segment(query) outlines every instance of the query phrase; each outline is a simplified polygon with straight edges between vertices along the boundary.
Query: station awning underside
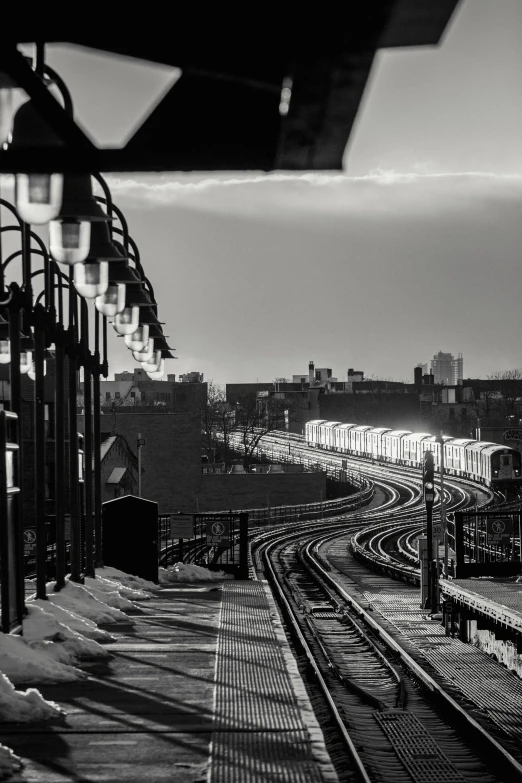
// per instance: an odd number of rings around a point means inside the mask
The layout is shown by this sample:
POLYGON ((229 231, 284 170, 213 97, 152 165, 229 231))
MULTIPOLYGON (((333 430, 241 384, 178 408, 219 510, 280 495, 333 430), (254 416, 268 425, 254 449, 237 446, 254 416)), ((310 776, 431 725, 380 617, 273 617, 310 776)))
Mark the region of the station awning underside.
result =
POLYGON ((320 6, 307 13, 304 6, 274 11, 253 7, 233 15, 227 8, 213 18, 201 7, 200 18, 188 22, 182 14, 177 19, 171 6, 147 5, 132 13, 130 5, 118 13, 108 8, 102 10, 96 28, 71 15, 68 24, 57 20, 57 14, 27 12, 27 18, 3 30, 0 51, 0 71, 26 91, 61 141, 45 149, 0 151, 0 172, 27 171, 73 171, 79 168, 97 171, 341 170, 345 150, 377 49, 384 47, 425 46, 437 45, 459 0, 354 0, 341 6, 320 6), (122 149, 98 149, 72 120, 66 117, 13 44, 38 41, 69 43, 179 67, 183 74, 122 149), (280 112, 282 84, 292 84, 287 114, 280 112))

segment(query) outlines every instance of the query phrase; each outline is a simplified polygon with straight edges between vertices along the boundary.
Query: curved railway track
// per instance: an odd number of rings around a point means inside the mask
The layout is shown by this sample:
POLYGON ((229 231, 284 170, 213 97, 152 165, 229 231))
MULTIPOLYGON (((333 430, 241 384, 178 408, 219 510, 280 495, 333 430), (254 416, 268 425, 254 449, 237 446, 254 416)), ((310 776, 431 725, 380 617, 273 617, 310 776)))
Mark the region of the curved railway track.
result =
MULTIPOLYGON (((421 781, 425 783, 451 781, 501 781, 522 780, 522 764, 476 721, 400 648, 343 589, 329 572, 330 568, 318 552, 320 543, 329 538, 359 527, 361 514, 356 519, 323 523, 322 530, 267 531, 252 542, 255 569, 268 578, 287 621, 303 670, 313 675, 312 699, 328 738, 329 750, 342 780, 421 781)), ((381 513, 369 510, 367 516, 381 513)))
MULTIPOLYGON (((376 464, 368 460, 364 465, 364 474, 374 482, 376 490, 372 504, 342 518, 324 520, 318 523, 267 530, 251 539, 253 569, 269 580, 288 624, 303 672, 312 674, 312 697, 341 780, 434 782, 522 780, 522 754, 508 737, 501 738, 476 721, 454 695, 450 694, 399 645, 347 591, 318 549, 326 540, 350 536, 352 553, 367 566, 412 583, 419 580, 415 543, 425 523, 419 471, 376 464)), ((496 500, 492 492, 469 482, 447 478, 445 485, 447 511, 456 510, 477 504, 488 505, 496 500)), ((333 470, 340 467, 345 457, 308 449, 298 438, 291 444, 303 461, 313 461, 333 470)), ((270 457, 283 461, 289 449, 286 436, 278 448, 277 435, 269 445, 270 457)), ((361 471, 361 460, 345 460, 350 469, 361 471)))

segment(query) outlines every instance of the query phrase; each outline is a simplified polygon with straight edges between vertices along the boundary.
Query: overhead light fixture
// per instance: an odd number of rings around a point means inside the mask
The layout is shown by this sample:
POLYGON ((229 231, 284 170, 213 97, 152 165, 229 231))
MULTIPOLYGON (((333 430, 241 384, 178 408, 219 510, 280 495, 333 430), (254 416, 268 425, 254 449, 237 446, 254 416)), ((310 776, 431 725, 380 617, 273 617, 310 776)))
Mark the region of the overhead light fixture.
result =
POLYGON ((160 350, 155 350, 153 357, 149 360, 140 362, 143 369, 147 372, 155 372, 159 371, 161 365, 162 357, 160 350))
POLYGON ((135 360, 140 363, 151 361, 154 355, 154 338, 149 338, 145 346, 139 351, 132 350, 132 355, 135 360))
POLYGON ((9 334, 9 323, 0 315, 0 364, 9 364, 11 360, 11 354, 9 334))
POLYGON ((156 371, 152 372, 147 371, 147 376, 152 380, 160 380, 163 378, 165 370, 165 361, 162 357, 159 367, 156 371))
POLYGON ((98 311, 105 316, 109 317, 113 317, 124 310, 125 306, 125 300, 126 288, 125 284, 113 283, 111 282, 104 293, 96 297, 95 305, 98 311))
MULTIPOLYGON (((29 378, 33 381, 35 381, 36 375, 35 364, 34 360, 31 364, 29 369, 27 373, 29 378)), ((43 362, 43 375, 45 376, 46 375, 47 363, 45 359, 43 362)))
MULTIPOLYGON (((18 173, 15 177, 15 200, 17 212, 23 221, 30 224, 44 224, 56 218, 59 213, 62 201, 63 177, 62 173, 18 173)), ((42 148, 42 156, 45 156, 46 148, 60 146, 62 142, 35 108, 30 99, 20 107, 14 116, 12 130, 12 140, 8 148, 19 152, 30 148, 34 149, 42 148)))
POLYGON ((64 182, 64 193, 62 205, 58 217, 50 223, 50 250, 54 259, 60 263, 71 265, 87 260, 107 260, 120 256, 110 241, 110 235, 107 223, 110 219, 93 196, 91 178, 90 174, 66 174, 64 182))
POLYGON ((75 288, 81 296, 87 299, 93 299, 104 294, 109 286, 109 274, 108 270, 109 264, 106 262, 91 262, 93 263, 75 264, 73 268, 73 275, 75 288))
POLYGON ((123 310, 114 317, 113 327, 118 334, 125 335, 129 335, 134 333, 138 327, 140 318, 140 308, 136 306, 131 306, 133 307, 126 306, 123 310))
POLYGON ((142 351, 149 341, 149 328, 148 323, 144 325, 140 325, 134 333, 130 335, 125 335, 124 339, 127 347, 133 351, 142 351))

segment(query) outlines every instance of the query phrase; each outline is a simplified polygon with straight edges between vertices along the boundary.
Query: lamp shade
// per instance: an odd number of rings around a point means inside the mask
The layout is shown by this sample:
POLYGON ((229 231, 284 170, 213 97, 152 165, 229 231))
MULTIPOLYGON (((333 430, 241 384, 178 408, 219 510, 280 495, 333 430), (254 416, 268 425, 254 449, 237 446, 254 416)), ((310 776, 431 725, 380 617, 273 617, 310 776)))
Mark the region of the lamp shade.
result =
POLYGON ((139 320, 140 308, 136 307, 125 307, 122 312, 117 314, 114 318, 113 327, 118 334, 125 335, 133 334, 136 330, 139 324, 139 320))
POLYGON ((147 372, 149 379, 154 380, 161 380, 164 375, 165 369, 165 361, 162 357, 159 366, 157 370, 152 372, 148 371, 147 372))
POLYGON ((60 207, 62 187, 62 174, 26 174, 18 173, 15 178, 15 198, 16 208, 21 219, 26 223, 39 225, 48 223, 56 217, 60 207))
POLYGON ((74 284, 79 294, 86 299, 93 299, 104 294, 109 286, 108 269, 108 262, 91 262, 93 263, 77 264, 74 265, 74 284))
POLYGON ((127 285, 141 285, 141 280, 137 272, 130 267, 127 261, 122 256, 121 260, 113 261, 111 262, 109 272, 110 281, 116 283, 123 283, 127 285))
POLYGON ((8 364, 11 359, 10 345, 9 334, 9 325, 7 321, 0 315, 0 364, 8 364))
MULTIPOLYGON (((113 317, 124 310, 125 306, 125 291, 126 287, 124 284, 114 283, 111 282, 104 293, 96 298, 95 305, 99 312, 108 317, 113 317)), ((109 271, 109 280, 110 278, 110 269, 109 271)))
POLYGON ((51 220, 49 227, 50 251, 53 258, 60 263, 72 265, 83 262, 89 254, 91 234, 91 225, 89 221, 82 221, 68 218, 61 220, 51 220))
POLYGON ((153 357, 149 360, 140 362, 143 369, 147 372, 156 372, 159 370, 162 360, 161 351, 154 351, 153 357))
POLYGON ((111 239, 109 227, 107 222, 97 222, 91 224, 91 236, 89 252, 86 261, 121 261, 124 257, 111 239))
POLYGON ((137 330, 133 334, 124 336, 125 343, 130 350, 135 351, 142 351, 149 341, 149 326, 147 324, 138 326, 137 330))
POLYGON ((61 206, 57 219, 60 220, 73 220, 90 222, 107 222, 111 219, 103 209, 97 200, 93 197, 92 180, 90 173, 65 173, 63 181, 63 194, 61 206))
POLYGON ((20 355, 20 370, 21 374, 28 374, 31 370, 33 365, 32 354, 32 350, 26 350, 22 349, 20 355))
POLYGON ((154 351, 155 345, 153 338, 149 338, 145 346, 139 351, 132 350, 132 355, 135 360, 141 363, 151 361, 154 355, 154 351))
POLYGON ((163 324, 158 319, 151 306, 147 307, 144 307, 140 307, 140 321, 143 325, 145 323, 158 325, 163 324))

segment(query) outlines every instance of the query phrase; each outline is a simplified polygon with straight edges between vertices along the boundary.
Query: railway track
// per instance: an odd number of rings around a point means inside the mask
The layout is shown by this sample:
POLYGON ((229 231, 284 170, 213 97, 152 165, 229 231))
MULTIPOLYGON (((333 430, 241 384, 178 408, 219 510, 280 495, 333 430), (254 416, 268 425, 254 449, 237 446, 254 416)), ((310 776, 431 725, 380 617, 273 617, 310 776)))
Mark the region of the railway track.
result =
MULTIPOLYGON (((328 530, 271 532, 253 543, 255 570, 261 569, 269 580, 287 621, 303 670, 312 674, 312 698, 323 726, 332 758, 342 780, 387 781, 411 780, 426 783, 450 781, 483 781, 489 783, 522 779, 522 764, 473 720, 453 698, 446 695, 437 683, 406 654, 400 652, 396 643, 383 632, 368 624, 369 619, 329 573, 329 564, 318 554, 318 546, 325 538, 339 536, 340 524, 337 520, 328 530)), ((360 526, 360 519, 351 520, 348 516, 344 523, 344 534, 360 526)))

